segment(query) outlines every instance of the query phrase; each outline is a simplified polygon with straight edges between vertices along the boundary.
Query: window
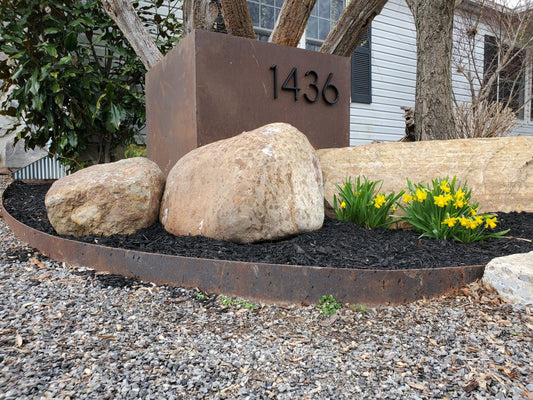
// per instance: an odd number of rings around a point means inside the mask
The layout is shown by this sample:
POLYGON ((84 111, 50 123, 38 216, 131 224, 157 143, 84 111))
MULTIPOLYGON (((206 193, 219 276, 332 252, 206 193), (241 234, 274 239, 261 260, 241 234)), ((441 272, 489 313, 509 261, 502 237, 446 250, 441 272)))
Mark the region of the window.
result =
MULTIPOLYGON (((310 16, 304 38, 305 48, 309 50, 318 51, 332 28, 340 17, 345 7, 345 0, 317 0, 310 16)), ((352 57, 351 68, 351 97, 353 102, 371 103, 371 39, 370 28, 352 57)), ((248 0, 248 6, 256 35, 259 40, 267 41, 274 27, 283 4, 283 0, 248 0)))
POLYGON ((283 0, 248 0, 248 6, 253 25, 258 39, 260 40, 267 41, 274 27, 283 3, 283 0))
MULTIPOLYGON (((511 63, 500 70, 495 80, 490 89, 489 101, 493 102, 497 101, 512 108, 516 112, 519 119, 524 119, 525 74, 523 53, 521 53, 511 63)), ((495 37, 489 35, 485 35, 484 42, 484 81, 487 82, 490 77, 497 73, 500 62, 500 50, 495 37)), ((501 49, 505 51, 508 49, 501 49)))
POLYGON ((317 1, 311 13, 306 30, 306 49, 317 51, 319 50, 322 44, 342 13, 344 8, 344 0, 317 0, 317 1))

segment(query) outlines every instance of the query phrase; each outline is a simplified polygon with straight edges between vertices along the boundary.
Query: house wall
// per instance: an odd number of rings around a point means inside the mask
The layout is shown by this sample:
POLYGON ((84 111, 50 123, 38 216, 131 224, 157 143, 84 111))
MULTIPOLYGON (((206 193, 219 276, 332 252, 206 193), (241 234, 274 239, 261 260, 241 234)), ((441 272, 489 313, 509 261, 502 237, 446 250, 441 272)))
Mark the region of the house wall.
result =
MULTIPOLYGON (((468 19, 463 18, 461 11, 455 15, 454 30, 454 44, 452 64, 452 81, 455 99, 459 103, 466 102, 470 102, 471 96, 468 82, 464 75, 457 71, 458 64, 465 65, 471 72, 475 74, 475 70, 474 66, 465 64, 464 55, 466 51, 463 43, 465 40, 464 35, 465 27, 468 27, 469 23, 468 19)), ((483 75, 484 55, 484 39, 485 35, 495 35, 488 27, 481 24, 478 28, 478 32, 475 39, 475 49, 474 51, 478 74, 483 75)), ((531 117, 531 110, 532 104, 530 100, 524 107, 524 119, 517 119, 517 126, 512 134, 515 135, 533 135, 533 120, 531 117)), ((526 85, 525 90, 527 100, 527 93, 532 93, 531 89, 532 81, 532 66, 531 63, 526 71, 525 81, 526 85)), ((475 91, 479 90, 479 82, 476 80, 474 84, 475 91)))
MULTIPOLYGON (((372 104, 351 103, 350 112, 350 144, 354 146, 369 143, 375 140, 384 141, 397 141, 404 136, 405 124, 400 106, 414 106, 416 81, 416 33, 412 15, 405 0, 389 0, 380 14, 376 16, 372 24, 372 100, 372 104)), ((469 102, 470 96, 467 80, 453 68, 452 73, 452 81, 455 97, 458 102, 469 102)), ((524 121, 519 121, 519 127, 512 133, 518 135, 533 135, 533 122, 530 118, 529 103, 526 108, 524 121)), ((486 32, 482 28, 478 34, 480 38, 476 52, 480 67, 483 68, 483 37, 486 32)), ((456 18, 456 28, 454 32, 454 40, 458 40, 460 19, 456 18)), ((527 82, 531 85, 531 67, 527 82)), ((525 88, 527 93, 531 93, 531 86, 525 88)))
POLYGON ((388 141, 395 141, 404 137, 405 123, 401 106, 414 106, 415 97, 416 75, 416 34, 412 15, 404 0, 389 0, 382 11, 372 22, 371 54, 372 62, 372 104, 351 103, 350 114, 350 144, 353 146, 372 142, 373 140, 388 141))

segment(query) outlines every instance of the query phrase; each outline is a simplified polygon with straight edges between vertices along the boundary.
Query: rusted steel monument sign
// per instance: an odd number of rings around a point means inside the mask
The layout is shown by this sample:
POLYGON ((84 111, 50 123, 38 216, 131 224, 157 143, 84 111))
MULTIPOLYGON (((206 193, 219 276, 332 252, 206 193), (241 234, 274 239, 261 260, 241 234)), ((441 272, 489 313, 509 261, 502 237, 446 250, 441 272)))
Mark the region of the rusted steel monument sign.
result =
POLYGON ((321 53, 200 30, 196 30, 183 39, 166 57, 149 71, 146 78, 147 140, 148 157, 157 163, 166 175, 178 159, 195 148, 218 140, 227 138, 272 122, 284 122, 292 124, 304 133, 315 148, 349 147, 350 58, 321 54, 321 53))

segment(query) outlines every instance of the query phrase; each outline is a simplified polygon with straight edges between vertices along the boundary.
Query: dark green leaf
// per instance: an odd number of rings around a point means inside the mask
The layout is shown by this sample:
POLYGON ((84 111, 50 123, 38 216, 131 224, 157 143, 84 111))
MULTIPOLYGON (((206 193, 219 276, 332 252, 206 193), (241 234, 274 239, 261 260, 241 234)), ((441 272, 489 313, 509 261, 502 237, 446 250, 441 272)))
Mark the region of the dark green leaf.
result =
POLYGON ((56 97, 55 95, 54 102, 60 107, 62 107, 64 102, 64 94, 62 93, 58 93, 56 97))
POLYGON ((106 127, 109 131, 113 132, 119 128, 121 123, 125 118, 126 114, 124 109, 119 105, 111 104, 109 108, 109 112, 108 117, 106 121, 106 127))
POLYGON ((71 147, 76 147, 78 144, 78 138, 74 132, 69 132, 68 139, 68 143, 69 143, 71 147))
POLYGON ((78 42, 78 36, 76 32, 69 32, 65 38, 65 47, 67 51, 73 51, 77 48, 78 42))
POLYGON ((70 64, 72 62, 73 56, 63 56, 65 57, 61 57, 58 63, 59 66, 67 64, 70 64))
POLYGON ((33 94, 36 95, 38 92, 40 88, 39 74, 39 70, 37 69, 35 69, 29 81, 30 85, 29 91, 33 94))
POLYGON ((55 27, 52 27, 44 29, 44 34, 51 34, 49 35, 55 34, 61 32, 61 30, 59 28, 55 27))
POLYGON ((51 84, 50 88, 54 94, 55 93, 56 93, 60 91, 61 90, 60 87, 59 83, 56 81, 55 81, 51 84))

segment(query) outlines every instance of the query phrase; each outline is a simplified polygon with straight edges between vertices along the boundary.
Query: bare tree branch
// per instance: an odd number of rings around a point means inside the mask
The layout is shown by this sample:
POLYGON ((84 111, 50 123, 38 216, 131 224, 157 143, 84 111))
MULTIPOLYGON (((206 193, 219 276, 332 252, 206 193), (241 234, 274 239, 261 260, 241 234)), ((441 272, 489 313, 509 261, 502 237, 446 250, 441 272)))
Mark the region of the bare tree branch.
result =
POLYGON ((297 46, 304 32, 312 10, 317 0, 286 0, 283 4, 275 27, 271 34, 269 41, 275 43, 295 47, 297 46))
POLYGON ((195 29, 212 30, 215 22, 218 16, 218 7, 215 1, 209 0, 183 0, 183 25, 184 35, 186 35, 195 29))
POLYGON ((153 39, 144 27, 135 10, 129 0, 101 0, 104 8, 122 32, 146 68, 148 70, 164 57, 157 47, 153 39))
POLYGON ((244 37, 252 39, 256 38, 251 18, 246 0, 220 0, 223 15, 226 28, 229 34, 235 36, 244 37))
POLYGON ((352 0, 347 6, 336 25, 330 32, 323 44, 320 50, 323 53, 336 55, 350 57, 360 43, 375 16, 380 13, 387 1, 388 0, 352 0))

